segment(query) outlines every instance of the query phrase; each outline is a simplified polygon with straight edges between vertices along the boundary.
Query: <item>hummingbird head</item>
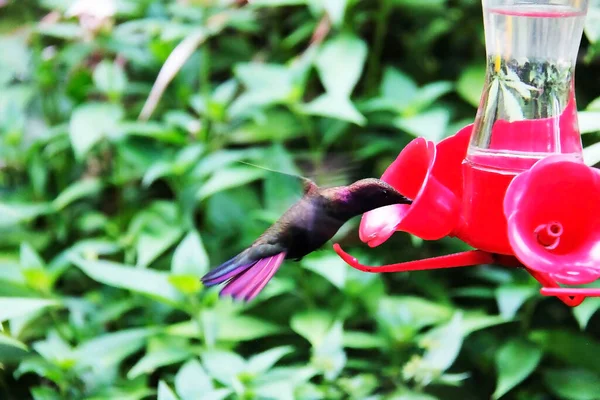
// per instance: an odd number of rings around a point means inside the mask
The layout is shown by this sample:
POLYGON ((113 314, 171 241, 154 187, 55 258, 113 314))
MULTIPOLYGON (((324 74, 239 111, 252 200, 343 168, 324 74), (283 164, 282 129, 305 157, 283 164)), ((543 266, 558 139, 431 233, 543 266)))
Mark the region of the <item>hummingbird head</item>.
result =
POLYGON ((387 183, 381 180, 373 178, 368 178, 357 181, 347 187, 352 201, 363 202, 369 203, 369 207, 376 208, 394 204, 410 204, 413 202, 401 194, 397 190, 387 183))
POLYGON ((410 204, 413 202, 401 194, 397 190, 387 183, 375 178, 368 178, 357 181, 348 186, 333 189, 332 193, 332 199, 337 208, 340 212, 347 213, 354 215, 359 215, 374 209, 394 204, 410 204))

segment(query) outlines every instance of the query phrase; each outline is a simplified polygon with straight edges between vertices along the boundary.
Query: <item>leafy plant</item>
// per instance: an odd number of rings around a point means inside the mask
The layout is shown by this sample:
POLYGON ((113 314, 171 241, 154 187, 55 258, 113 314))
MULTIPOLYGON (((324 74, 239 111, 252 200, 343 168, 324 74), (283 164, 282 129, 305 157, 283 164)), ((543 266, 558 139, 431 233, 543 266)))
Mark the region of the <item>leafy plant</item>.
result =
MULTIPOLYGON (((538 284, 520 271, 486 267, 385 276, 363 274, 349 268, 327 248, 296 263, 288 262, 253 303, 237 304, 202 287, 199 277, 249 244, 297 197, 299 188, 283 176, 248 164, 317 177, 318 183, 346 183, 359 177, 378 176, 414 135, 438 141, 473 120, 483 83, 484 46, 479 2, 388 0, 361 2, 356 0, 142 1, 0 0, 0 236, 0 398, 14 399, 388 399, 415 400, 483 398, 532 399, 592 399, 598 392, 598 302, 588 300, 575 311, 538 294, 538 284)), ((594 85, 599 25, 588 21, 583 47, 585 58, 577 67, 577 87, 586 162, 598 162, 598 90, 594 85)), ((463 248, 455 241, 422 242, 398 233, 382 248, 366 250, 356 242, 356 221, 350 222, 336 239, 374 264, 444 254, 463 248)), ((595 2, 590 8, 590 21, 596 20, 600 9, 595 2)))

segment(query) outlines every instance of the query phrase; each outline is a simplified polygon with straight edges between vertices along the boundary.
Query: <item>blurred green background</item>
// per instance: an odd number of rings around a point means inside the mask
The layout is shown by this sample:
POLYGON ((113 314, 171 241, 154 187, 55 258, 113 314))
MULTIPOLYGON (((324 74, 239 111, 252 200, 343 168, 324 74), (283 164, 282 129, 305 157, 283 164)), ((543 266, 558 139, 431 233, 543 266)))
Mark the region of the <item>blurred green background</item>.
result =
MULTIPOLYGON (((540 297, 538 284, 524 272, 491 266, 379 276, 356 272, 340 261, 329 245, 298 263, 287 262, 258 299, 247 306, 218 299, 217 290, 203 290, 198 278, 251 243, 298 195, 286 177, 237 162, 241 161, 313 177, 321 184, 339 184, 380 174, 415 135, 438 141, 473 120, 481 91, 485 57, 481 4, 475 0, 256 0, 251 3, 229 0, 118 0, 112 1, 0 0, 0 399, 318 399, 477 400, 495 398, 526 400, 600 400, 600 316, 598 299, 589 299, 573 311, 556 299, 540 297)), ((600 1, 591 5, 577 68, 576 88, 587 163, 599 162, 600 98, 600 14, 600 1)), ((400 232, 379 248, 369 249, 358 241, 356 217, 335 238, 361 260, 375 265, 444 254, 465 249, 459 241, 423 242, 400 232)))

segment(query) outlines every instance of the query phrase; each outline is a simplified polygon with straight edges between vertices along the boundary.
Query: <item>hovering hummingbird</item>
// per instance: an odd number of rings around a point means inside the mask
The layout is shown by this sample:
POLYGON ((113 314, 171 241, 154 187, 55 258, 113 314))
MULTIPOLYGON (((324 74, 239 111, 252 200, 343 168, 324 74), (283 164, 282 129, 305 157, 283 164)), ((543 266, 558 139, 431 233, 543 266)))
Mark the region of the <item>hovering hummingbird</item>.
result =
POLYGON ((203 284, 208 287, 227 282, 220 296, 231 296, 235 299, 248 301, 258 295, 279 268, 285 259, 292 259, 298 261, 308 254, 318 249, 334 236, 339 229, 350 219, 371 210, 393 204, 410 204, 411 200, 406 198, 390 185, 378 179, 370 178, 357 181, 347 186, 321 188, 309 179, 301 177, 305 194, 293 205, 248 248, 208 273, 202 279, 203 284))

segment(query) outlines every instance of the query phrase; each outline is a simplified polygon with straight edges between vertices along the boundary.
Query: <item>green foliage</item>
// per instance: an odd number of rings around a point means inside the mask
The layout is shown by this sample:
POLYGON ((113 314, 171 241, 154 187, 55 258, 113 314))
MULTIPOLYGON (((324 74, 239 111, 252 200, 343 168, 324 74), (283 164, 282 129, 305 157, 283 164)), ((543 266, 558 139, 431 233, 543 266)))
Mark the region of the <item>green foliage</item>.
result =
MULTIPOLYGON (((379 276, 352 271, 328 247, 297 263, 287 262, 256 300, 248 305, 234 303, 202 287, 198 277, 246 247, 295 200, 301 191, 297 181, 252 165, 315 177, 320 184, 341 184, 365 176, 378 176, 415 135, 439 141, 473 119, 481 92, 485 54, 480 3, 476 1, 352 0, 235 0, 141 1, 0 0, 0 258, 0 399, 372 399, 419 400, 486 399, 596 399, 600 391, 598 301, 588 300, 575 311, 538 294, 538 284, 521 271, 485 266, 455 270, 379 276)), ((600 6, 593 2, 577 72, 577 94, 587 163, 600 161, 597 77, 600 6)), ((420 258, 462 250, 456 241, 423 242, 399 233, 377 250, 356 245, 356 219, 335 238, 373 264, 420 258)))

